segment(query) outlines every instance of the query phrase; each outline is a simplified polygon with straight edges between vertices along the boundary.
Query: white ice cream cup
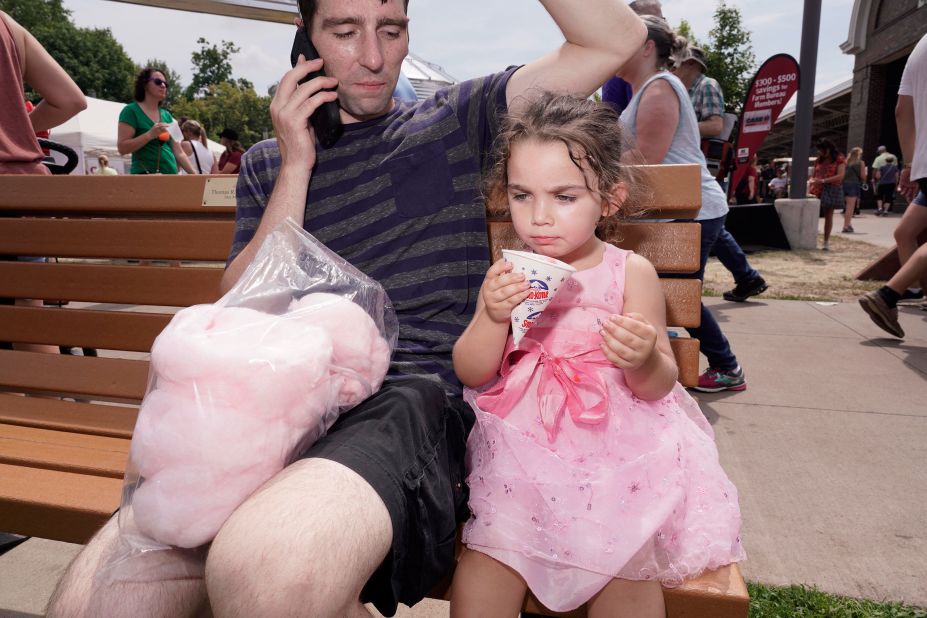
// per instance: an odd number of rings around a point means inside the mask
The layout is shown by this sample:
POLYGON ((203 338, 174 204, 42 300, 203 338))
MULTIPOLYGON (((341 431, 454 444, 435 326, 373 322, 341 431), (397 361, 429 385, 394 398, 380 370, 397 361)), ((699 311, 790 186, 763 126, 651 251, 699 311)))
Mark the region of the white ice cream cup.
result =
POLYGON ((513 310, 511 319, 514 343, 516 347, 523 336, 534 324, 560 288, 577 270, 573 267, 554 258, 529 252, 503 249, 502 253, 505 260, 513 264, 513 272, 524 274, 531 286, 531 291, 527 299, 520 304, 513 310))

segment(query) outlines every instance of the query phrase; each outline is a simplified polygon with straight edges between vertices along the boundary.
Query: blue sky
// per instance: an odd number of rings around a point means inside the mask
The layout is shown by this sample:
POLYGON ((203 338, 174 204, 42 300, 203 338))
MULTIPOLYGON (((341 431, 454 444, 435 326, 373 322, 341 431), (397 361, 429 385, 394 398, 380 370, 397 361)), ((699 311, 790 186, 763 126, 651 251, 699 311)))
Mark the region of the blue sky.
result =
MULTIPOLYGON (((290 26, 126 4, 107 0, 63 0, 78 26, 109 28, 133 60, 140 63, 153 56, 165 60, 188 83, 192 73, 190 58, 200 35, 215 43, 224 39, 234 41, 242 51, 232 58, 235 76, 251 80, 261 94, 287 70, 292 31, 290 26)), ((540 4, 533 0, 470 0, 461 3, 444 0, 411 0, 409 9, 412 53, 439 65, 460 80, 499 70, 509 65, 525 63, 553 49, 563 39, 540 4)), ((740 8, 746 29, 751 32, 752 44, 758 63, 778 52, 799 57, 803 0, 728 0, 728 4, 740 8)), ((838 47, 847 37, 853 0, 823 0, 818 56, 816 91, 852 76, 853 57, 843 54, 838 47)), ((717 0, 663 0, 664 14, 673 26, 686 18, 698 39, 707 40, 717 0)))

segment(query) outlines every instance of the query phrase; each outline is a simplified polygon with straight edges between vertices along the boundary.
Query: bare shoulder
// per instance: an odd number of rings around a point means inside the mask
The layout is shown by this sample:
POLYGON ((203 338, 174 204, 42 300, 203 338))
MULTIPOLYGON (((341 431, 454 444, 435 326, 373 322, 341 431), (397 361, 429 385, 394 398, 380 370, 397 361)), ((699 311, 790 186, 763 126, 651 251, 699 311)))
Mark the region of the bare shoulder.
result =
POLYGON ((652 279, 656 280, 658 277, 655 269, 651 262, 642 256, 635 253, 630 253, 627 258, 625 269, 626 278, 634 278, 640 280, 652 279))
POLYGON ((642 95, 642 102, 669 96, 675 98, 675 94, 673 88, 667 79, 658 78, 660 79, 655 79, 647 86, 642 95))

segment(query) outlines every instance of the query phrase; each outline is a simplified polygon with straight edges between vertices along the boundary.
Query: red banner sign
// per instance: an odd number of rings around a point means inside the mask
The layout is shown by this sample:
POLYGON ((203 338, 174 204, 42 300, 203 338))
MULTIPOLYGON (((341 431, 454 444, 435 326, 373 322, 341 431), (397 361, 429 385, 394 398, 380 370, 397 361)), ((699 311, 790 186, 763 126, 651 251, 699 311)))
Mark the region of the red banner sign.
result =
POLYGON ((751 158, 759 149, 782 110, 799 86, 800 74, 798 63, 793 57, 787 54, 776 54, 764 62, 757 72, 750 84, 741 115, 735 153, 737 165, 732 175, 728 190, 732 195, 747 170, 747 165, 751 158))

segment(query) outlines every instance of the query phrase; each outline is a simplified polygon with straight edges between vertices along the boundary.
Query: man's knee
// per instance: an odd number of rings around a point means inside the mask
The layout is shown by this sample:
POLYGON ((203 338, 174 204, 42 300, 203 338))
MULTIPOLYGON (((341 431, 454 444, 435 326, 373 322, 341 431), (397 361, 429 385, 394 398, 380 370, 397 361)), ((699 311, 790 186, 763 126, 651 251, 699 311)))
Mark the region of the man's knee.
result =
POLYGON ((213 543, 207 559, 206 582, 211 604, 217 616, 231 612, 258 615, 289 614, 296 606, 309 615, 335 615, 357 599, 364 584, 388 552, 393 537, 388 511, 372 488, 352 471, 332 461, 311 459, 299 461, 241 506, 223 526, 213 543))
POLYGON ((902 221, 895 229, 893 233, 894 238, 897 244, 904 244, 909 243, 913 240, 911 230, 909 230, 907 224, 906 226, 902 221))
POLYGON ((58 617, 79 616, 84 615, 94 593, 95 581, 99 576, 100 569, 114 553, 119 541, 117 516, 113 516, 72 561, 59 581, 46 610, 47 616, 58 617))

